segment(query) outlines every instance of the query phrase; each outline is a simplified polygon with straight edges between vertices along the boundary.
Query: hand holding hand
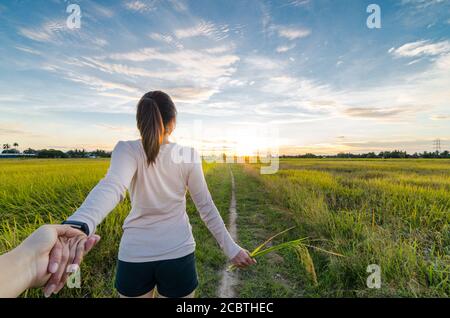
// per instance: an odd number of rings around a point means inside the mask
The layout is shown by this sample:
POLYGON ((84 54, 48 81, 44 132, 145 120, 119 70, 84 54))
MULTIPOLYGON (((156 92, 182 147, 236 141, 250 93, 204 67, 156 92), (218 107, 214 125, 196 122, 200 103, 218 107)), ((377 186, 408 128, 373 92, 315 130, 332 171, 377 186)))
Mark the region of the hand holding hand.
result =
POLYGON ((70 235, 60 236, 51 250, 49 257, 48 272, 52 274, 50 278, 47 281, 44 288, 44 296, 49 297, 52 293, 56 294, 63 288, 70 273, 76 270, 81 263, 84 256, 97 244, 101 236, 95 235, 88 237, 79 230, 74 230, 77 231, 76 235, 70 235))
POLYGON ((100 240, 99 236, 95 235, 88 238, 84 233, 67 225, 44 225, 34 232, 25 240, 21 243, 14 254, 21 263, 28 264, 26 276, 27 288, 43 286, 47 284, 44 290, 45 295, 48 296, 53 292, 59 291, 64 285, 67 275, 67 266, 73 264, 80 264, 83 256, 100 240))

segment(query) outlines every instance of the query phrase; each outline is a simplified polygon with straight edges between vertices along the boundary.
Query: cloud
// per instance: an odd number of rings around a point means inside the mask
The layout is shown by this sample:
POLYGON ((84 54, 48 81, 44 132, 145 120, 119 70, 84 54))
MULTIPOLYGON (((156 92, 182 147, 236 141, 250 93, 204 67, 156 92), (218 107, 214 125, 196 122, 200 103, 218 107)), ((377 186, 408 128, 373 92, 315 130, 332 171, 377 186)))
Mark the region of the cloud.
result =
POLYGON ((388 52, 393 55, 397 57, 413 57, 430 56, 434 56, 449 52, 450 52, 450 42, 446 40, 447 41, 436 42, 434 43, 428 40, 423 40, 414 42, 407 43, 397 48, 391 48, 388 52))
MULTIPOLYGON (((240 60, 238 56, 226 52, 232 49, 231 44, 222 46, 214 46, 204 50, 173 49, 169 51, 150 47, 127 52, 117 53, 94 57, 84 56, 62 60, 58 63, 46 64, 42 65, 42 69, 60 74, 62 78, 84 85, 95 91, 97 96, 123 101, 127 103, 131 103, 146 90, 154 86, 169 92, 178 103, 197 103, 206 101, 224 87, 239 86, 241 81, 232 81, 231 76, 236 70, 234 64, 240 60)), ((163 37, 159 35, 153 34, 154 39, 162 40, 173 39, 163 37)), ((125 104, 122 108, 128 110, 130 104, 125 104)))
POLYGON ((100 5, 97 3, 91 1, 90 3, 89 1, 89 5, 95 12, 95 13, 103 17, 108 18, 112 18, 115 14, 115 12, 109 8, 104 6, 100 5))
POLYGON ((295 48, 296 45, 294 44, 290 44, 292 45, 285 45, 279 46, 276 48, 276 52, 280 53, 284 53, 294 48, 295 48))
POLYGON ((73 58, 66 61, 65 63, 80 66, 85 66, 110 74, 119 74, 131 77, 137 77, 135 76, 146 77, 157 77, 165 75, 163 74, 159 75, 158 73, 152 72, 144 68, 132 67, 124 64, 108 63, 101 60, 95 58, 83 57, 78 59, 73 58))
POLYGON ((214 23, 206 21, 202 21, 194 26, 185 28, 176 29, 174 32, 175 36, 179 39, 183 39, 203 36, 208 37, 214 39, 218 41, 225 39, 229 36, 229 27, 226 25, 216 26, 214 23))
POLYGON ((402 0, 401 3, 403 5, 412 5, 419 9, 424 9, 430 6, 442 3, 443 3, 447 0, 402 0))
POLYGON ((51 21, 51 22, 44 23, 41 27, 37 28, 19 28, 19 33, 23 36, 34 41, 41 42, 49 42, 53 40, 57 32, 63 30, 65 24, 62 22, 51 21))
POLYGON ((432 115, 430 118, 430 119, 435 121, 446 120, 450 120, 450 115, 447 115, 441 114, 439 115, 432 115))
MULTIPOLYGON (((4 124, 0 125, 0 136, 7 138, 12 138, 12 137, 16 138, 29 137, 47 137, 42 135, 31 132, 23 128, 23 125, 19 124, 4 124)), ((11 141, 14 142, 16 141, 11 141)), ((0 151, 1 153, 1 148, 0 151)))
POLYGON ((124 83, 116 82, 108 80, 104 80, 98 77, 78 73, 71 70, 67 70, 55 65, 50 65, 50 67, 53 71, 57 71, 61 73, 64 78, 71 81, 83 84, 89 87, 94 90, 101 92, 110 91, 119 91, 136 94, 140 94, 141 90, 137 87, 124 83))
POLYGON ((123 133, 133 134, 137 134, 138 132, 136 127, 114 125, 106 124, 95 124, 94 127, 109 131, 123 133))
POLYGON ((28 47, 20 46, 15 46, 16 49, 21 51, 27 53, 35 55, 42 55, 42 52, 39 51, 28 47))
MULTIPOLYGON (((338 143, 352 148, 358 148, 370 150, 398 150, 400 144, 402 149, 407 150, 416 149, 414 151, 422 151, 432 147, 433 139, 398 138, 394 140, 393 139, 379 140, 366 140, 344 141, 338 143)), ((445 142, 445 139, 440 140, 445 142)))
POLYGON ((253 68, 260 70, 276 70, 281 68, 281 67, 285 64, 281 62, 261 55, 253 55, 255 56, 250 56, 246 58, 245 58, 244 62, 253 68))
POLYGON ((297 7, 303 6, 309 4, 310 0, 290 0, 288 4, 292 6, 297 7))
POLYGON ((301 27, 287 26, 276 26, 274 27, 279 36, 285 38, 289 40, 295 40, 301 38, 307 37, 311 34, 311 30, 306 28, 301 27))
POLYGON ((127 9, 132 11, 139 12, 144 12, 151 11, 155 10, 155 2, 153 1, 144 1, 135 0, 131 1, 128 1, 124 4, 127 9))
POLYGON ((185 0, 169 0, 169 2, 176 11, 181 12, 188 11, 188 5, 185 0))
MULTIPOLYGON (((215 79, 225 76, 229 76, 235 72, 235 68, 231 66, 241 59, 238 56, 231 54, 214 55, 196 50, 189 50, 187 49, 178 51, 162 52, 154 48, 145 48, 138 50, 125 53, 111 54, 108 58, 115 60, 138 62, 149 61, 161 61, 166 62, 169 68, 165 68, 166 72, 171 72, 185 79, 187 78, 196 79, 196 81, 215 79)), ((158 71, 155 68, 151 71, 158 71)))
POLYGON ((261 22, 264 36, 266 36, 268 35, 270 31, 270 27, 272 22, 272 18, 270 10, 267 5, 262 2, 260 3, 261 7, 261 22))
POLYGON ((204 49, 202 50, 210 54, 221 54, 233 51, 234 50, 234 46, 232 45, 220 45, 222 46, 217 46, 204 49))
POLYGON ((395 117, 394 118, 410 113, 411 113, 411 109, 407 107, 403 108, 385 108, 363 107, 352 107, 344 110, 344 114, 345 114, 351 117, 368 118, 380 118, 382 119, 395 117))
POLYGON ((167 44, 172 45, 177 48, 179 49, 183 49, 184 47, 181 43, 177 41, 170 35, 164 35, 159 33, 155 33, 155 32, 149 35, 150 38, 155 41, 163 42, 167 44))
POLYGON ((77 49, 84 46, 91 48, 96 47, 103 47, 108 45, 108 41, 98 36, 98 34, 89 28, 87 23, 83 24, 83 30, 82 32, 75 29, 69 29, 66 24, 66 20, 57 19, 55 20, 49 20, 38 26, 30 27, 22 27, 18 28, 18 33, 22 36, 34 41, 44 43, 59 45, 71 45, 76 46, 77 49))
POLYGON ((408 65, 413 65, 418 63, 423 59, 416 59, 412 61, 407 64, 408 65))
POLYGON ((170 88, 166 89, 169 95, 173 98, 174 102, 191 103, 196 103, 207 100, 219 90, 213 88, 207 87, 178 87, 176 88, 170 88))

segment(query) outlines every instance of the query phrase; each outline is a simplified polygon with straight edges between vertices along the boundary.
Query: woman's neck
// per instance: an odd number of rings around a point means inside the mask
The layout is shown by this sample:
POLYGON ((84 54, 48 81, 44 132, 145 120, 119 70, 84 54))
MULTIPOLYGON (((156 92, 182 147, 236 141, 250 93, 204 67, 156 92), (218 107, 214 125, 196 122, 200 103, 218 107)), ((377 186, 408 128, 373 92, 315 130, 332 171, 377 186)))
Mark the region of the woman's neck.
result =
POLYGON ((169 138, 169 136, 167 135, 165 135, 162 142, 163 146, 165 144, 169 144, 170 143, 169 138))

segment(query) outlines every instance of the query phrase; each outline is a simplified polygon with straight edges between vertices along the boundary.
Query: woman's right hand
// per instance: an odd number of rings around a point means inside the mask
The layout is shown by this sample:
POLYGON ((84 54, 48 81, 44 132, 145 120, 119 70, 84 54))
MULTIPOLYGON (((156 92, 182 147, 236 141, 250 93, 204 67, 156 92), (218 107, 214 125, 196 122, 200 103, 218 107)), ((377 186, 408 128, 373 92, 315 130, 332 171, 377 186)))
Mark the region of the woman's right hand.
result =
POLYGON ((244 268, 246 267, 257 263, 255 259, 251 257, 249 251, 245 250, 246 249, 241 249, 241 250, 231 261, 232 264, 239 268, 244 268))

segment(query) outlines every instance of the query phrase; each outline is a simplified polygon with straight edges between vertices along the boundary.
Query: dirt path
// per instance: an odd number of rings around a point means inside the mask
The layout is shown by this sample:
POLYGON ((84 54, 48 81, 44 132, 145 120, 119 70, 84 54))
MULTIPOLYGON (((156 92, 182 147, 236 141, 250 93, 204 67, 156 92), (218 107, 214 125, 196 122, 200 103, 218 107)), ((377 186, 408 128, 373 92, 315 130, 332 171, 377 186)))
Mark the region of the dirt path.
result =
MULTIPOLYGON (((227 270, 228 264, 223 270, 221 276, 222 276, 218 291, 218 297, 223 298, 236 298, 236 293, 235 288, 238 283, 238 275, 237 271, 229 272, 227 270)), ((235 181, 233 173, 230 167, 229 169, 231 178, 231 183, 232 189, 230 205, 229 210, 229 224, 228 229, 233 239, 237 242, 237 230, 236 221, 237 217, 236 200, 236 196, 235 181)))

